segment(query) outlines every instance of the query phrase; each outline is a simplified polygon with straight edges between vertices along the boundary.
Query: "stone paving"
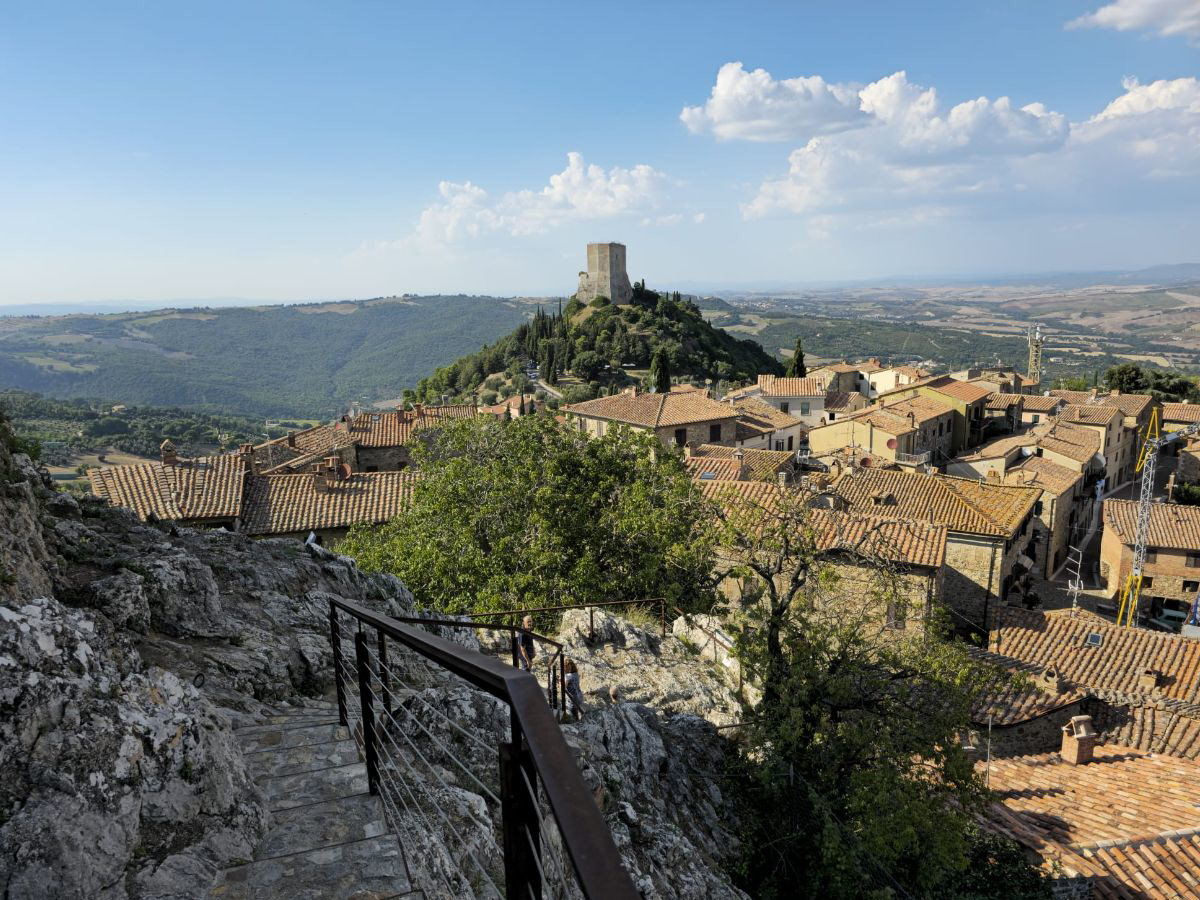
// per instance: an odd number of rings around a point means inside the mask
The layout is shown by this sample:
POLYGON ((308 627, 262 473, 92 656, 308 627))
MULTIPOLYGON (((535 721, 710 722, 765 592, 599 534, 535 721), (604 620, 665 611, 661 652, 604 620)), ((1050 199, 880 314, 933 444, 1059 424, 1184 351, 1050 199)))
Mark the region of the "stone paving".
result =
POLYGON ((244 719, 236 730, 248 769, 267 798, 272 817, 271 829, 256 849, 254 857, 219 874, 208 896, 225 900, 420 900, 426 896, 412 887, 403 851, 385 817, 381 801, 369 794, 365 767, 347 730, 338 724, 336 708, 326 701, 307 701, 305 706, 272 710, 266 715, 244 719))

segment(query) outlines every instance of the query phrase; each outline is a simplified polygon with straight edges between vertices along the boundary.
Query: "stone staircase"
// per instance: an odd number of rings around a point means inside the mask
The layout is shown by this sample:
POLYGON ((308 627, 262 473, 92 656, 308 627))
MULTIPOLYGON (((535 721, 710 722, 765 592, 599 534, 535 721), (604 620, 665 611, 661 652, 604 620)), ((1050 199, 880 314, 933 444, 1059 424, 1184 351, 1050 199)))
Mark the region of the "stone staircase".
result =
POLYGON ((346 728, 338 724, 336 707, 332 702, 309 700, 299 707, 266 707, 258 716, 241 716, 236 729, 249 772, 266 796, 272 819, 270 830, 255 850, 253 859, 220 872, 208 895, 223 900, 424 900, 425 895, 412 887, 402 847, 387 822, 381 801, 368 793, 366 769, 346 728))

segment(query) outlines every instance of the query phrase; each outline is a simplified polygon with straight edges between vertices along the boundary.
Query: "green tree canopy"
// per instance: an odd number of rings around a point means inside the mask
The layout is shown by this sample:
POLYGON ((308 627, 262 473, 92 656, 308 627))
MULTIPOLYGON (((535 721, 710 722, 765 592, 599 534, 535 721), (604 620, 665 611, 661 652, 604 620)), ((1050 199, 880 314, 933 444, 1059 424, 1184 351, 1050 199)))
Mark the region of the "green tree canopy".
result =
POLYGON ((595 440, 558 424, 552 417, 535 415, 509 421, 478 419, 456 422, 443 429, 429 448, 417 450, 423 477, 416 487, 409 511, 383 527, 356 527, 339 548, 366 569, 400 575, 421 602, 455 613, 610 600, 637 601, 660 597, 693 606, 705 595, 710 570, 709 547, 697 526, 705 519, 705 506, 679 460, 650 435, 618 428, 595 440))
MULTIPOLYGON (((754 504, 731 497, 724 507, 718 531, 719 554, 738 589, 734 602, 743 624, 735 647, 746 678, 762 687, 762 699, 740 732, 746 748, 739 773, 744 814, 742 887, 756 897, 950 896, 971 860, 972 814, 982 808, 988 794, 961 746, 961 734, 969 727, 971 702, 998 673, 971 660, 962 646, 939 638, 935 624, 909 633, 889 628, 886 610, 908 596, 890 559, 886 536, 874 530, 850 539, 849 520, 840 514, 809 509, 807 493, 777 486, 772 497, 754 504), (839 587, 839 572, 827 550, 832 529, 839 560, 855 562, 855 584, 839 587)), ((1022 860, 1001 865, 991 892, 972 896, 1008 897, 1008 868, 1027 876, 1029 867, 1022 860)))
POLYGON ((785 372, 786 376, 800 378, 806 377, 807 373, 802 342, 802 338, 797 337, 792 357, 789 360, 785 372))

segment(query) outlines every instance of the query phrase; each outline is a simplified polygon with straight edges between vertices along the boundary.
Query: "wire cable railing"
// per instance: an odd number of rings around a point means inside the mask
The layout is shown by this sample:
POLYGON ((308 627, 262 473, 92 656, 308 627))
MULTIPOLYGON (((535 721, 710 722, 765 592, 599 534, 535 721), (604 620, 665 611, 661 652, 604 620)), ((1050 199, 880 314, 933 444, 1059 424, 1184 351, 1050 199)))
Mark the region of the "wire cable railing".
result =
POLYGON ((344 600, 330 600, 329 618, 339 718, 360 749, 370 793, 377 795, 403 849, 411 883, 430 898, 541 898, 634 900, 638 895, 623 867, 609 829, 562 736, 550 703, 562 702, 562 645, 544 638, 554 649, 545 692, 533 675, 435 634, 431 629, 482 628, 516 631, 510 627, 456 621, 390 618, 344 600))

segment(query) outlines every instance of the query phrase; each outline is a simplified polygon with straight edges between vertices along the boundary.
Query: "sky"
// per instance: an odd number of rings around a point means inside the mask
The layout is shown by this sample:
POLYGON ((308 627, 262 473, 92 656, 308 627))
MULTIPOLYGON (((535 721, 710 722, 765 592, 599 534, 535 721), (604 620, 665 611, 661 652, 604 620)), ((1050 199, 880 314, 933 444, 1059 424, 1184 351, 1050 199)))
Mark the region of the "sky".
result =
POLYGON ((913 277, 957 277, 1109 269, 1200 261, 1200 0, 981 0, 970 2, 643 2, 634 4, 337 2, 113 3, 10 4, 0 34, 0 304, 236 298, 279 301, 424 293, 563 295, 574 291, 588 240, 626 243, 630 276, 658 287, 725 287, 913 277))

